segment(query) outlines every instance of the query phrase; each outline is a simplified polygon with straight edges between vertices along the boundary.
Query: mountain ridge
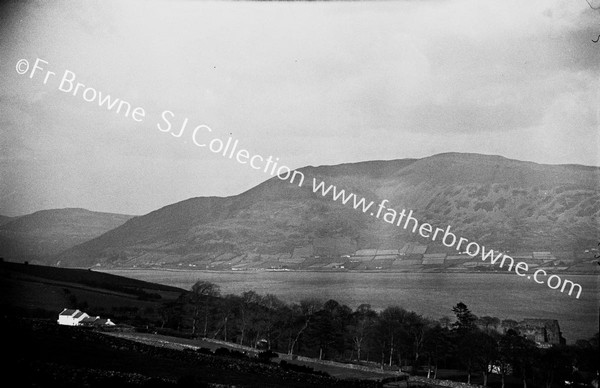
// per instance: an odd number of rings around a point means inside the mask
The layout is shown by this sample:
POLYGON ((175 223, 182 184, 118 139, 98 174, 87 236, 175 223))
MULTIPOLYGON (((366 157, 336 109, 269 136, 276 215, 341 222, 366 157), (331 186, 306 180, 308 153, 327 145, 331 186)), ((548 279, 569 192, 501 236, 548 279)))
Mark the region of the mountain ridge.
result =
POLYGON ((18 217, 15 217, 8 222, 0 225, 0 253, 5 259, 10 260, 45 262, 50 258, 59 253, 74 246, 94 238, 120 225, 135 216, 104 212, 96 212, 81 208, 62 208, 42 210, 18 217))
POLYGON ((147 214, 129 220, 122 225, 56 256, 55 260, 63 265, 113 265, 120 266, 193 264, 202 267, 229 257, 242 262, 285 257, 294 258, 294 250, 308 250, 318 238, 345 239, 360 248, 398 248, 408 242, 423 242, 416 236, 313 192, 311 179, 321 180, 376 203, 387 198, 391 208, 413 210, 420 221, 440 225, 452 225, 453 229, 471 239, 499 249, 557 250, 570 251, 593 245, 600 230, 600 167, 560 165, 547 165, 479 154, 445 153, 419 159, 397 159, 389 161, 371 161, 324 166, 309 166, 297 169, 306 176, 302 188, 273 177, 237 195, 226 197, 196 197, 165 206, 147 214))

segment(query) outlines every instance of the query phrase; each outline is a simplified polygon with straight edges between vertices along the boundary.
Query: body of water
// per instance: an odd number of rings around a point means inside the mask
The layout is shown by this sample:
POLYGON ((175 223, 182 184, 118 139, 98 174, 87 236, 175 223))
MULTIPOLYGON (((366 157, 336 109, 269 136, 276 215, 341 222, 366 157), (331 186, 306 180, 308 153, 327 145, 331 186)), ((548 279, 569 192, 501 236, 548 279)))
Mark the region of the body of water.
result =
POLYGON ((526 318, 558 319, 563 335, 570 344, 579 339, 592 337, 598 331, 599 317, 599 278, 593 275, 570 275, 563 277, 582 285, 583 291, 579 299, 511 274, 494 274, 472 273, 455 274, 433 273, 369 273, 347 272, 236 272, 147 270, 131 269, 105 271, 114 274, 174 286, 189 290, 196 280, 205 280, 218 284, 223 294, 240 294, 245 291, 253 290, 261 294, 272 293, 287 302, 297 302, 304 298, 315 297, 323 300, 334 299, 353 308, 363 303, 368 303, 375 309, 382 309, 391 305, 397 305, 435 319, 445 316, 453 317, 452 307, 461 301, 467 305, 473 313, 479 316, 489 315, 504 319, 520 320, 526 318))

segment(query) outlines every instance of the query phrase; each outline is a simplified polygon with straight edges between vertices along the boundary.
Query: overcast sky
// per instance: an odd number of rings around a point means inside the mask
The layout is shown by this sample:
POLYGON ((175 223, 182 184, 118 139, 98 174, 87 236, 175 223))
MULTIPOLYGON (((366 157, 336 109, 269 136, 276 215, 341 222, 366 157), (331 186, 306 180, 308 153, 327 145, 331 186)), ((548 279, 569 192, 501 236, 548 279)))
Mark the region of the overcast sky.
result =
POLYGON ((231 134, 249 153, 277 157, 290 168, 380 159, 417 158, 450 151, 492 154, 540 163, 600 165, 598 44, 592 42, 600 33, 600 15, 583 0, 549 1, 442 1, 415 1, 306 3, 224 2, 33 2, 0 8, 0 215, 19 215, 48 208, 79 207, 100 211, 141 214, 190 197, 239 194, 271 176, 193 145, 188 136, 177 138, 156 128, 163 110, 174 112, 173 128, 188 117, 190 126, 206 125, 213 129, 211 136, 225 139, 231 134), (139 123, 57 89, 65 69, 74 73, 80 83, 144 108, 147 116, 139 123), (33 65, 37 57, 49 62, 43 67, 58 74, 44 86, 41 70, 32 78, 16 73, 17 60, 26 59, 33 65))

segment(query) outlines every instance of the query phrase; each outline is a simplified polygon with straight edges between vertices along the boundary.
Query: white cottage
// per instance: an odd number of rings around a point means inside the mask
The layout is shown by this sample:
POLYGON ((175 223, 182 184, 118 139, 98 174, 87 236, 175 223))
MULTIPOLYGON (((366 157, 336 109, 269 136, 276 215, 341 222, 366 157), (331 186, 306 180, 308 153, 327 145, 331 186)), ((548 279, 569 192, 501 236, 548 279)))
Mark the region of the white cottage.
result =
POLYGON ((89 315, 77 309, 64 309, 59 315, 58 320, 58 324, 63 325, 71 326, 75 326, 79 325, 82 320, 89 317, 89 315))

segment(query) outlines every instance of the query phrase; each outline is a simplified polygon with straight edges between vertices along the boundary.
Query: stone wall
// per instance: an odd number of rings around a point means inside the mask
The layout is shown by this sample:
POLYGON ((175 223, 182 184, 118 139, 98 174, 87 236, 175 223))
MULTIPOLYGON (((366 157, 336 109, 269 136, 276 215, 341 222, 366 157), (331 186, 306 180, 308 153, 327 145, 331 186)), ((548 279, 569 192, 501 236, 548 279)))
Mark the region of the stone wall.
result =
MULTIPOLYGON (((312 358, 301 356, 292 355, 284 354, 279 354, 279 357, 284 360, 295 360, 308 362, 331 366, 363 371, 376 373, 389 374, 395 372, 388 370, 382 370, 381 368, 377 368, 355 364, 343 363, 327 360, 320 360, 312 358)), ((399 375, 404 375, 404 372, 399 372, 398 371, 399 375)))
POLYGON ((422 384, 433 385, 452 388, 485 388, 480 385, 476 385, 453 381, 448 380, 444 380, 434 379, 418 376, 409 376, 409 382, 422 383, 422 384))

